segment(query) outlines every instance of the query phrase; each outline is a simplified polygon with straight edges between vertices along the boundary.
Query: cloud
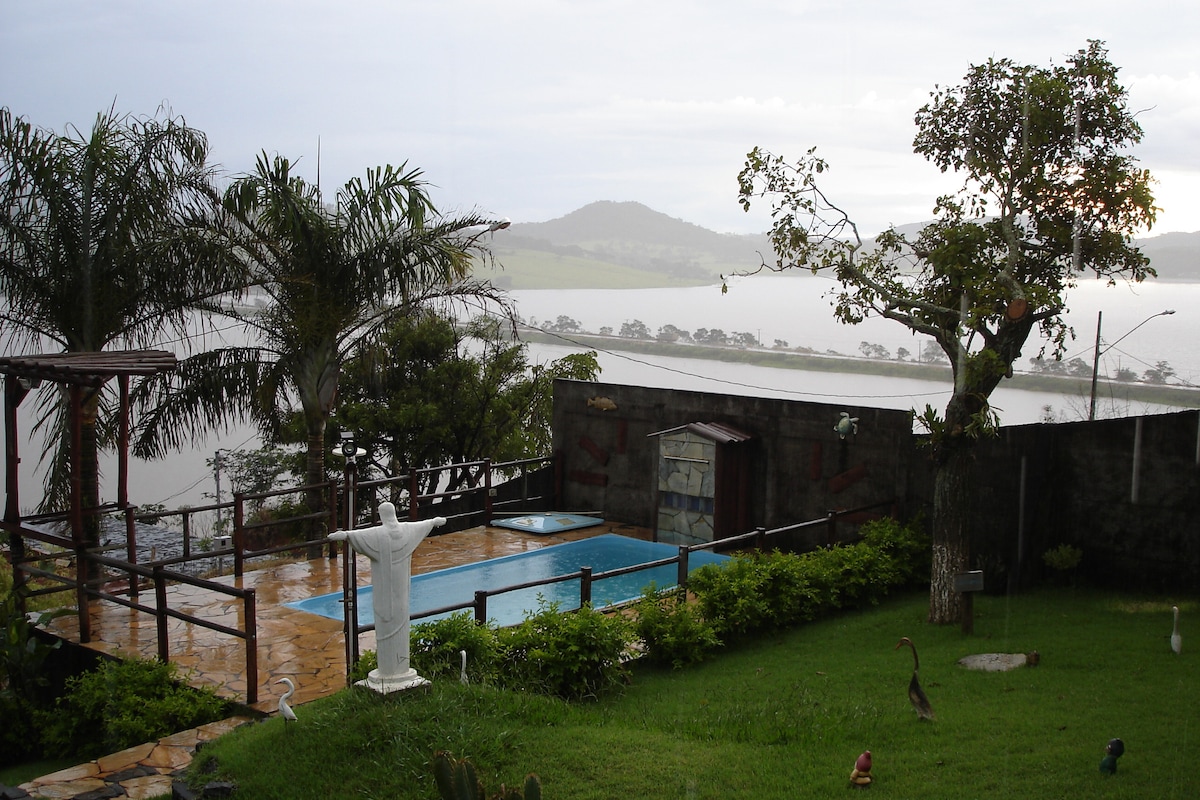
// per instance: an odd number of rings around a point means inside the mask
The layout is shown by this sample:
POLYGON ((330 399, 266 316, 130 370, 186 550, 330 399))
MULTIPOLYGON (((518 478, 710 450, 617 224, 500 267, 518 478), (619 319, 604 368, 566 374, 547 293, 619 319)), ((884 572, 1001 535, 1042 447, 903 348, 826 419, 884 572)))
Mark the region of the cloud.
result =
POLYGON ((937 84, 959 83, 970 65, 995 56, 1036 64, 1062 61, 1092 37, 1106 40, 1147 134, 1137 156, 1160 178, 1166 219, 1200 230, 1200 202, 1192 188, 1200 101, 1194 38, 1200 11, 1159 0, 1130 5, 1108 1, 1051 3, 1014 0, 1003 12, 942 0, 921 3, 754 0, 737 4, 712 0, 513 0, 505 4, 468 0, 424 4, 353 0, 333 4, 316 0, 217 0, 204 4, 161 3, 150 0, 57 0, 53 3, 7 3, 0 15, 0 95, 13 111, 45 127, 84 126, 116 100, 118 108, 148 115, 164 101, 209 135, 216 159, 233 172, 247 170, 260 149, 300 159, 304 173, 315 179, 319 140, 322 182, 336 185, 378 164, 407 162, 424 169, 446 205, 488 209, 525 222, 563 215, 594 199, 638 200, 663 212, 719 230, 755 230, 766 226, 738 208, 734 180, 747 150, 758 144, 792 157, 814 146, 831 162, 830 185, 868 229, 925 217, 946 179, 912 154, 913 114, 937 84))

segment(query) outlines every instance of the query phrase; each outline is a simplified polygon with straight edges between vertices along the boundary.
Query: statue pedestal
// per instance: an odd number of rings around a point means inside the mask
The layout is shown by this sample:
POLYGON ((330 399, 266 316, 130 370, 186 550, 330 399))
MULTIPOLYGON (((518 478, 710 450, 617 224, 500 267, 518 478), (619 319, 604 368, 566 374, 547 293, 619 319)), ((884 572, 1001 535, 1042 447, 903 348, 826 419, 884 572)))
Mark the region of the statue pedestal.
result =
POLYGON ((387 694, 430 686, 430 681, 421 677, 416 671, 411 669, 401 675, 383 677, 376 668, 370 672, 366 680, 357 681, 355 685, 367 687, 381 694, 387 694))

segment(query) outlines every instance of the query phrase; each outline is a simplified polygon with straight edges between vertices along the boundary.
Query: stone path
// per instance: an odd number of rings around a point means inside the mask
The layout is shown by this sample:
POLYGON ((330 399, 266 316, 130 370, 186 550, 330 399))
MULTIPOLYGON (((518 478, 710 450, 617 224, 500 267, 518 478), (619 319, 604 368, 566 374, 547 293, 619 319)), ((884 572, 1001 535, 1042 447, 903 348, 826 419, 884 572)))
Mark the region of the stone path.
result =
POLYGON ((255 721, 248 717, 235 717, 171 735, 153 743, 142 744, 108 756, 35 779, 22 785, 15 790, 10 787, 0 792, 0 798, 55 798, 59 800, 97 800, 122 797, 139 800, 171 794, 173 780, 188 768, 198 743, 214 739, 241 725, 255 721))

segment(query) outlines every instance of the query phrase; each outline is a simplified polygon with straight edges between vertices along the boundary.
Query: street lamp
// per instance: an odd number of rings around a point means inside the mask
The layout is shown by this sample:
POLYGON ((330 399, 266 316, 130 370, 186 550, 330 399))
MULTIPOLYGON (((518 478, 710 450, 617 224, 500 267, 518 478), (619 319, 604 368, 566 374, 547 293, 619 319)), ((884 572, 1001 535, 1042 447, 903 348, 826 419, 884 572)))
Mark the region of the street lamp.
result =
POLYGON ((502 218, 487 225, 487 227, 471 236, 464 245, 464 249, 472 245, 482 236, 486 234, 490 234, 500 230, 504 230, 510 227, 511 221, 507 218, 502 218))
POLYGON ((1094 420, 1096 403, 1098 368, 1099 360, 1101 355, 1114 347, 1118 343, 1151 320, 1159 316, 1172 315, 1176 313, 1172 308, 1151 315, 1109 345, 1101 352, 1101 330, 1102 312, 1098 312, 1093 368, 1091 383, 1089 414, 1089 421, 1094 420))

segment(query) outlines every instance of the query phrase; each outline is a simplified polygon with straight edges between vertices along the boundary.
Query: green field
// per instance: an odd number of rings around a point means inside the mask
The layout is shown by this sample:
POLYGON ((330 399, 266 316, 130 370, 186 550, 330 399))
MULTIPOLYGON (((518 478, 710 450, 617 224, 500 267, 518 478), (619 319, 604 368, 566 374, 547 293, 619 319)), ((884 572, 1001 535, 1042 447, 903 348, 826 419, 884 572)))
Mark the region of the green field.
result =
POLYGON ((540 775, 544 796, 556 800, 606 800, 623 797, 684 798, 827 798, 850 793, 848 774, 862 750, 873 752, 871 796, 923 800, 1086 798, 1191 798, 1200 796, 1200 775, 1191 767, 1200 749, 1200 680, 1186 624, 1181 657, 1169 649, 1172 602, 1181 605, 1186 623, 1200 608, 1198 602, 1087 591, 1056 590, 977 598, 975 636, 926 624, 927 598, 922 592, 730 647, 700 665, 677 671, 635 666, 631 683, 621 694, 578 704, 480 686, 437 682, 428 692, 383 698, 357 688, 302 707, 288 730, 280 719, 241 729, 204 751, 215 755, 219 774, 238 782, 238 798, 436 798, 430 763, 435 751, 444 749, 474 761, 489 791, 519 783, 528 771, 540 775), (956 665, 957 659, 973 653, 1034 651, 1041 651, 1041 666, 1002 673, 973 672, 956 665), (919 646, 922 680, 938 719, 919 722, 906 696, 913 663, 909 651, 893 649, 901 636, 910 636, 919 646), (1105 745, 1113 736, 1123 738, 1127 750, 1112 777, 1098 771, 1105 745))
POLYGON ((556 254, 539 250, 514 250, 495 248, 497 266, 494 271, 486 268, 476 271, 476 278, 486 278, 498 287, 509 290, 540 289, 638 289, 678 286, 709 285, 719 280, 718 272, 690 277, 673 277, 660 272, 651 271, 593 258, 556 254))

